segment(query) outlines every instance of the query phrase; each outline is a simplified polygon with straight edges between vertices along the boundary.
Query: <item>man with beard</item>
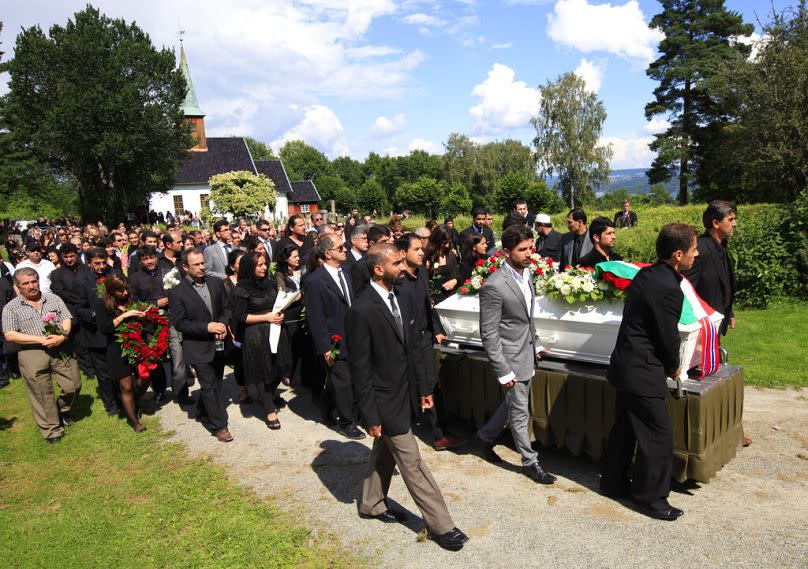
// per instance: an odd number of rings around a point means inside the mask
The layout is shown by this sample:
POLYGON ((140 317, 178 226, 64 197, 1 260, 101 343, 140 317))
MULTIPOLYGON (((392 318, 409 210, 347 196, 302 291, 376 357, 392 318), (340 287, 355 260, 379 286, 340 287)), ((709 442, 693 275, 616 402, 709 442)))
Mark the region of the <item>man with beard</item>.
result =
POLYGON ((367 258, 372 271, 371 282, 364 295, 358 297, 346 315, 346 339, 351 356, 349 363, 362 426, 375 439, 370 457, 369 471, 363 482, 359 511, 361 517, 377 519, 386 523, 402 523, 406 518, 404 513, 390 508, 386 501, 393 471, 396 466, 422 515, 430 538, 446 549, 455 551, 462 548, 468 537, 454 525, 440 490, 421 457, 411 429, 411 418, 414 411, 432 407, 432 385, 425 377, 420 361, 422 351, 412 309, 404 299, 396 294, 395 286, 403 279, 404 262, 402 253, 391 244, 381 244, 370 248, 367 258))
POLYGON ((594 219, 588 230, 589 238, 593 245, 592 250, 578 259, 578 266, 585 268, 593 268, 599 263, 609 261, 619 261, 623 258, 613 250, 616 242, 616 233, 614 225, 608 218, 601 216, 594 219))

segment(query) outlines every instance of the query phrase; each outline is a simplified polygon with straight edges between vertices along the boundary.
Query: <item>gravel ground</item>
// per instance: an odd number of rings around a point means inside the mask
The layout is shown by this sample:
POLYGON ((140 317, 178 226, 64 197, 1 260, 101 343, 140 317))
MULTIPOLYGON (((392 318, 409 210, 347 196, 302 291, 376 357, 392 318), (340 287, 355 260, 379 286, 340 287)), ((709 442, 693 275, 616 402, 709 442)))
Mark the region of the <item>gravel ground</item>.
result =
MULTIPOLYGON (((590 461, 553 451, 540 452, 540 463, 559 478, 552 486, 536 485, 518 472, 519 456, 504 445, 496 449, 509 464, 505 468, 492 465, 471 454, 439 453, 423 443, 420 450, 445 496, 455 523, 472 538, 460 553, 446 552, 433 543, 417 540, 423 523, 399 476, 394 477, 389 496, 410 514, 407 525, 390 525, 358 518, 356 503, 371 441, 349 441, 313 420, 317 415, 306 393, 285 392, 290 407, 280 413, 281 431, 269 431, 260 419, 260 408, 229 404, 230 428, 235 440, 228 444, 219 443, 187 413, 172 403, 157 411, 163 427, 194 456, 205 455, 226 468, 231 478, 298 516, 312 531, 329 533, 374 567, 419 568, 426 566, 448 568, 537 567, 807 567, 808 556, 808 391, 745 390, 745 431, 754 440, 710 482, 671 494, 670 503, 685 510, 685 516, 674 523, 653 520, 597 493, 597 466, 590 461)), ((238 398, 232 375, 225 378, 232 398, 238 398)))

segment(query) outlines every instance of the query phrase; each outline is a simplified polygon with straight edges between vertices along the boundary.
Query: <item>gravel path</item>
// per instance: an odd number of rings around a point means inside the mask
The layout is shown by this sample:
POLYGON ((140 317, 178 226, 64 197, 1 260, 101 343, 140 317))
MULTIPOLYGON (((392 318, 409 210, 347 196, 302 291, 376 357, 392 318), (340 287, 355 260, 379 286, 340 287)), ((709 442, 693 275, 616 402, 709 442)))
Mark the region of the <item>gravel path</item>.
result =
MULTIPOLYGON (((597 469, 591 461, 549 451, 540 453, 541 464, 560 478, 553 486, 538 486, 518 472, 518 455, 503 445, 496 449, 511 466, 501 469, 474 456, 435 451, 422 443, 421 451, 444 494, 455 523, 472 538, 460 553, 445 552, 432 542, 420 543, 416 537, 423 523, 400 478, 394 477, 389 497, 411 513, 407 525, 389 525, 357 517, 356 501, 370 446, 369 438, 359 442, 346 440, 313 420, 316 414, 306 394, 284 393, 291 405, 280 414, 283 429, 271 432, 255 415, 260 409, 229 405, 231 444, 220 444, 184 411, 171 403, 156 413, 164 427, 195 456, 205 455, 226 468, 233 479, 297 515, 316 532, 329 532, 372 566, 404 568, 585 567, 807 567, 808 558, 808 392, 746 389, 744 428, 755 443, 744 449, 708 484, 671 495, 670 502, 687 513, 675 523, 652 520, 596 493, 597 469)), ((238 397, 232 375, 225 378, 233 398, 238 397)))

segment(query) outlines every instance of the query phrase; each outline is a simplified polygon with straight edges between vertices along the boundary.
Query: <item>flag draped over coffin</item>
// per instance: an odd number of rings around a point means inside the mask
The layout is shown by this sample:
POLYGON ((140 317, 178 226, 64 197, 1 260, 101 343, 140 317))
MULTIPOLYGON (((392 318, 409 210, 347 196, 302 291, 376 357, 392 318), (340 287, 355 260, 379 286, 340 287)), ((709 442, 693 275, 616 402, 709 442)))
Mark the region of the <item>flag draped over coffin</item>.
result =
MULTIPOLYGON (((709 316, 717 312, 698 296, 693 286, 687 278, 683 278, 680 284, 681 289, 684 295, 683 307, 679 323, 685 325, 699 324, 701 328, 699 340, 702 354, 701 371, 700 379, 711 375, 718 369, 719 361, 719 348, 718 333, 709 316)), ((612 284, 620 290, 626 290, 639 270, 650 264, 644 263, 630 263, 622 261, 607 261, 596 265, 594 276, 612 284)))

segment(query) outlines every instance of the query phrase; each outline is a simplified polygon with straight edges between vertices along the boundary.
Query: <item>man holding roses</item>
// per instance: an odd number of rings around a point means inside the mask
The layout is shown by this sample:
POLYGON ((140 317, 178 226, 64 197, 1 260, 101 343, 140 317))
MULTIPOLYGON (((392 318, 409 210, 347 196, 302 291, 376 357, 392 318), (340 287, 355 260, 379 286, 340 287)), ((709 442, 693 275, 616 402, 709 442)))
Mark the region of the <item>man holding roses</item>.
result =
POLYGON ((80 391, 81 380, 76 359, 62 350, 71 329, 71 314, 63 301, 57 295, 40 291, 39 275, 33 268, 23 267, 14 272, 14 281, 21 294, 6 305, 2 313, 2 323, 5 340, 20 346, 19 364, 36 422, 43 437, 51 444, 60 442, 64 433, 64 427, 72 423, 69 413, 80 391), (60 388, 60 394, 57 402, 53 389, 52 376, 54 376, 60 388), (52 330, 60 333, 47 333, 52 330))

